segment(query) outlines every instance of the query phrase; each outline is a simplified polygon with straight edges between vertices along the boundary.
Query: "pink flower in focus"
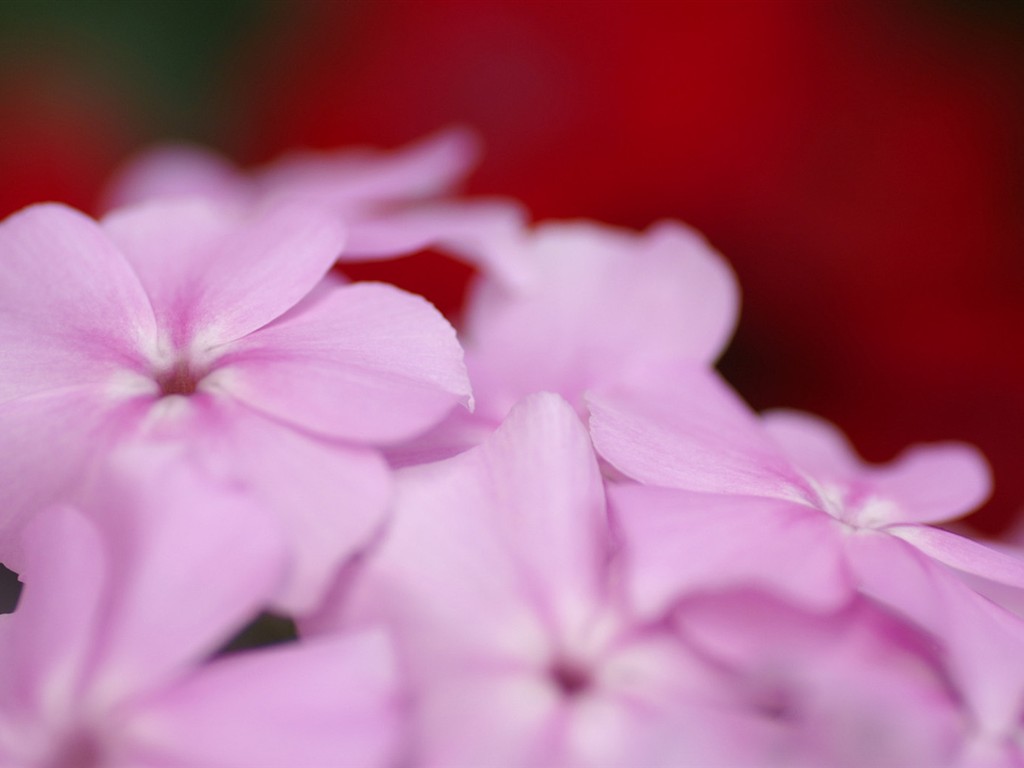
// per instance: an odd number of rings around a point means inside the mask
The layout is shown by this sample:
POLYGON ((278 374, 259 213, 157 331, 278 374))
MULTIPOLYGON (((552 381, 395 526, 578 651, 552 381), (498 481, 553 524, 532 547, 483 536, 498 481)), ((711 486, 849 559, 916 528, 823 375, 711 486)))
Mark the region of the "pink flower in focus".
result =
POLYGON ((24 592, 17 613, 0 617, 0 764, 22 768, 74 768, 201 765, 246 768, 292 765, 386 766, 394 754, 399 717, 397 680, 390 648, 382 634, 371 631, 206 661, 207 657, 274 595, 286 574, 287 559, 276 520, 248 495, 229 490, 165 454, 131 452, 114 477, 107 476, 90 491, 88 517, 69 506, 47 508, 29 521, 22 539, 24 592), (197 497, 216 505, 217 515, 193 504, 197 497))
MULTIPOLYGON (((180 441, 223 482, 244 484, 279 515, 296 564, 278 600, 292 611, 309 608, 336 567, 370 537, 383 516, 390 489, 388 471, 374 446, 409 438, 432 425, 456 404, 469 402, 469 388, 454 331, 426 301, 382 284, 340 285, 322 281, 344 240, 344 229, 331 216, 304 204, 245 211, 192 199, 117 210, 99 223, 58 205, 34 206, 0 224, 0 349, 6 373, 0 384, 0 485, 7 532, 15 518, 33 512, 74 485, 116 444, 137 439, 180 441)), ((18 570, 16 554, 5 548, 5 563, 18 570)))
POLYGON ((445 462, 402 470, 394 519, 378 549, 371 552, 351 587, 343 586, 323 614, 308 620, 303 629, 323 634, 341 625, 382 620, 394 629, 401 660, 409 672, 414 703, 412 761, 416 766, 621 766, 728 765, 737 745, 729 744, 735 719, 746 720, 727 706, 731 690, 664 628, 636 622, 618 595, 610 564, 611 547, 601 477, 585 428, 572 408, 557 395, 539 394, 515 407, 499 430, 478 447, 445 462))

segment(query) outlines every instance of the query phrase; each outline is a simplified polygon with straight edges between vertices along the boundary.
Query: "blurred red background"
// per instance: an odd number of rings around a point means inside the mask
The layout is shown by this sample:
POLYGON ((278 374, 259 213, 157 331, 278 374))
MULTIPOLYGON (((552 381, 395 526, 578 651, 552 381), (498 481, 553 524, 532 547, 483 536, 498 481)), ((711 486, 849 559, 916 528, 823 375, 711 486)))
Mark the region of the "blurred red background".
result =
MULTIPOLYGON (((169 23, 193 57, 164 49, 182 82, 162 90, 125 77, 133 59, 122 56, 113 67, 81 67, 82 58, 110 56, 93 45, 39 36, 45 55, 24 56, 0 73, 0 179, 0 213, 49 197, 89 207, 116 160, 148 140, 180 136, 208 141, 241 162, 259 162, 295 146, 396 145, 452 123, 466 123, 481 132, 488 152, 468 191, 519 197, 537 217, 587 217, 639 228, 666 216, 685 220, 703 231, 734 265, 744 290, 743 319, 721 368, 757 408, 784 405, 810 409, 839 422, 869 459, 885 460, 912 441, 954 438, 972 441, 987 453, 996 471, 996 495, 973 523, 991 533, 1010 525, 1024 504, 1024 14, 995 4, 843 2, 533 2, 521 0, 439 0, 428 2, 236 3, 211 26, 200 4, 137 3, 136 14, 158 6, 165 15, 141 27, 157 38, 169 23), (206 29, 201 52, 190 35, 206 29)), ((440 285, 467 276, 434 260, 381 273, 429 293, 451 312, 459 291, 440 285)), ((120 41, 117 26, 92 40, 120 41)))

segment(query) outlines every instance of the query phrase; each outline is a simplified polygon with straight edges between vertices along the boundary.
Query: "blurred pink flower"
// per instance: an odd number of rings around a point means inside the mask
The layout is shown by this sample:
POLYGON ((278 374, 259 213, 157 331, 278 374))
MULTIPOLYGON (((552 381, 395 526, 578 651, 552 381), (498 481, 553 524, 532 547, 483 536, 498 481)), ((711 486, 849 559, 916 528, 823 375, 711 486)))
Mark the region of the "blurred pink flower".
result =
MULTIPOLYGON (((12 519, 37 509, 75 483, 116 443, 141 438, 187 442, 198 460, 227 481, 250 486, 280 517, 296 562, 279 600, 293 610, 310 607, 333 570, 371 535, 382 518, 390 489, 388 471, 374 446, 405 439, 431 426, 456 404, 469 402, 469 386, 453 329, 426 301, 382 284, 341 285, 323 280, 344 240, 343 225, 314 206, 294 204, 242 210, 198 199, 121 208, 98 223, 66 207, 51 205, 29 208, 0 224, 4 269, 0 276, 0 347, 6 372, 0 384, 0 485, 7 530, 12 519)), ((4 561, 18 568, 15 555, 4 561)))
POLYGON ((382 620, 394 629, 398 651, 410 675, 414 706, 412 760, 418 766, 661 766, 730 764, 733 711, 724 706, 731 690, 663 627, 640 624, 631 618, 610 568, 611 546, 601 476, 585 428, 572 408, 556 394, 538 394, 515 407, 501 427, 480 446, 445 462, 402 470, 393 524, 347 588, 344 584, 323 612, 304 624, 303 630, 327 634, 339 626, 382 620))
POLYGON ((609 491, 616 517, 629 544, 636 570, 636 597, 645 611, 659 612, 679 594, 697 588, 746 582, 780 590, 819 608, 836 607, 856 588, 849 561, 874 536, 891 536, 912 546, 897 550, 910 557, 928 557, 958 570, 1024 588, 1024 561, 927 524, 947 521, 975 509, 989 494, 990 478, 984 458, 970 446, 950 443, 915 447, 884 468, 863 464, 834 427, 811 416, 782 412, 759 419, 711 370, 675 367, 632 389, 594 393, 589 397, 592 436, 599 453, 620 471, 644 485, 618 485, 609 491))
POLYGON ((125 166, 111 183, 107 195, 109 208, 163 198, 198 197, 244 205, 286 201, 311 203, 330 210, 345 223, 349 234, 339 258, 348 261, 387 259, 435 246, 496 274, 502 280, 514 279, 513 268, 505 263, 502 244, 516 238, 527 217, 521 206, 506 200, 453 201, 437 199, 455 188, 475 164, 479 153, 477 137, 468 130, 452 127, 398 150, 386 153, 365 148, 350 148, 335 152, 292 153, 268 165, 247 172, 237 168, 221 156, 198 147, 173 146, 153 148, 125 166))
POLYGON ((207 657, 271 598, 286 575, 287 559, 276 520, 248 496, 203 477, 171 452, 132 452, 115 476, 107 475, 88 492, 87 517, 68 505, 48 508, 29 521, 22 537, 24 593, 17 612, 0 618, 0 763, 21 768, 213 765, 242 768, 260 765, 386 765, 393 753, 398 722, 397 681, 390 649, 383 635, 372 631, 206 661, 207 657), (216 516, 193 502, 199 496, 216 505, 216 516))

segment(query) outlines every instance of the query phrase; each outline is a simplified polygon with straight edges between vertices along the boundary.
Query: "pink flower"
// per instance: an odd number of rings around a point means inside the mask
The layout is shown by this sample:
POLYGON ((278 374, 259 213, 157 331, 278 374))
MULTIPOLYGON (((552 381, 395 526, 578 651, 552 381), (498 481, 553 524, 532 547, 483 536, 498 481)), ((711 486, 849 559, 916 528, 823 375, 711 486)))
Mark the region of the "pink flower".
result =
POLYGON ((476 444, 497 427, 513 405, 528 394, 544 391, 560 393, 582 413, 584 392, 641 377, 648 368, 681 361, 710 365, 718 357, 732 333, 738 316, 738 289, 731 268, 695 232, 675 222, 661 222, 642 234, 583 221, 541 224, 519 242, 504 242, 493 262, 509 265, 515 276, 505 280, 485 275, 472 291, 462 333, 476 404, 473 415, 456 414, 430 433, 390 454, 400 464, 452 455, 476 444))
POLYGON ((386 766, 393 757, 398 726, 397 683, 390 647, 382 633, 372 631, 205 661, 208 656, 272 597, 286 574, 287 560, 275 519, 250 497, 201 476, 172 455, 132 452, 113 479, 107 475, 91 492, 87 517, 69 506, 47 508, 30 521, 22 539, 24 592, 17 613, 0 617, 0 764, 22 768, 212 765, 243 768, 290 765, 386 766), (216 503, 217 515, 194 505, 196 497, 216 503))
POLYGON ((322 283, 345 237, 335 218, 305 204, 246 211, 193 200, 149 204, 113 212, 99 224, 68 208, 52 205, 29 208, 0 224, 0 351, 6 372, 0 384, 0 482, 6 531, 14 518, 34 511, 78 482, 115 444, 140 439, 186 443, 198 462, 227 482, 244 484, 280 516, 296 565, 278 600, 293 611, 310 607, 335 568, 371 535, 382 518, 390 489, 388 471, 374 446, 405 439, 431 426, 456 404, 469 402, 469 388, 454 331, 427 302, 386 285, 322 283))
POLYGON ((445 462, 403 470, 392 526, 349 587, 343 585, 323 613, 307 622, 303 629, 323 633, 342 625, 383 620, 393 628, 402 662, 409 671, 414 703, 412 761, 418 766, 661 766, 729 764, 730 746, 722 735, 734 716, 724 706, 730 691, 665 628, 636 622, 620 598, 610 565, 611 547, 601 477, 586 431, 573 409, 558 396, 540 393, 515 407, 499 430, 478 447, 445 462))
POLYGON ((357 147, 331 153, 294 153, 253 171, 242 171, 217 154, 197 147, 171 146, 150 150, 127 165, 111 183, 107 196, 111 208, 151 200, 196 197, 242 205, 287 201, 312 203, 330 210, 344 222, 350 233, 339 258, 352 261, 386 259, 434 246, 494 273, 500 281, 515 280, 515 268, 504 259, 505 243, 515 240, 527 217, 521 206, 504 200, 445 201, 437 198, 451 191, 474 166, 479 153, 478 140, 469 130, 452 128, 390 153, 357 147))
POLYGON ((887 467, 863 465, 834 427, 810 416, 785 412, 769 414, 762 421, 712 373, 704 369, 677 367, 629 391, 595 393, 590 397, 591 429, 598 451, 619 470, 645 486, 624 485, 611 491, 616 514, 634 550, 645 610, 656 611, 680 591, 704 584, 722 585, 752 579, 820 607, 836 606, 853 587, 849 558, 873 536, 892 536, 912 546, 905 550, 995 581, 1024 587, 1024 562, 925 523, 943 522, 967 513, 988 496, 990 480, 986 461, 972 448, 962 444, 939 444, 912 448, 887 467))

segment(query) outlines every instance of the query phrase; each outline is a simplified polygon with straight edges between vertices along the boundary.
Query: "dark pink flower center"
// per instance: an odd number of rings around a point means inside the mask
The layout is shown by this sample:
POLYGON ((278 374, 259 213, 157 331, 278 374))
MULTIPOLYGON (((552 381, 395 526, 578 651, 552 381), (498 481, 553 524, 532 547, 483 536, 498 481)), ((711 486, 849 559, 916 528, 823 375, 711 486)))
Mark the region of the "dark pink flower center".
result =
POLYGON ((68 768, 72 766, 76 768, 99 768, 105 764, 104 751, 97 739, 86 731, 76 731, 63 739, 58 748, 44 764, 45 768, 68 768))
POLYGON ((567 697, 574 697, 589 688, 592 682, 590 671, 581 665, 567 660, 558 660, 552 664, 549 670, 549 676, 556 687, 567 697))
POLYGON ((194 370, 187 360, 178 360, 171 367, 155 373, 154 378, 160 389, 161 397, 175 395, 189 396, 195 393, 204 375, 194 370))

